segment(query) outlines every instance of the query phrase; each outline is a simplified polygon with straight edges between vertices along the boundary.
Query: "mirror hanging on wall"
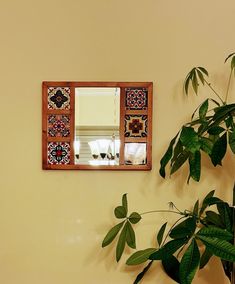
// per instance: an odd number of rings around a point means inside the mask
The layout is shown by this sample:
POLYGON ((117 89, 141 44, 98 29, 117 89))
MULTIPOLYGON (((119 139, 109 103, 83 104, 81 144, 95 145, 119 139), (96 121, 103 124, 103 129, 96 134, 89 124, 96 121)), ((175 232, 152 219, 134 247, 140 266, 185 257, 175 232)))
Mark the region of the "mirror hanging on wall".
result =
POLYGON ((92 166, 105 165, 119 165, 120 137, 119 138, 120 118, 120 88, 88 87, 82 87, 78 88, 75 88, 75 164, 94 165, 92 166))

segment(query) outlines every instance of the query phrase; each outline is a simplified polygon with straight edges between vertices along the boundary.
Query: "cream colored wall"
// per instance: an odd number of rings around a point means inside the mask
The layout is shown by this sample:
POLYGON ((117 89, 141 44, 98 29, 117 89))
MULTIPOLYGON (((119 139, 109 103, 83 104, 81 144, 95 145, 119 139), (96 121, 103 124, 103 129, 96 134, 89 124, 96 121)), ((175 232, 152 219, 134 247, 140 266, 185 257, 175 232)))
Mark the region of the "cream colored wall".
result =
MULTIPOLYGON (((1 128, 0 229, 0 283, 8 284, 127 284, 132 282, 141 267, 128 268, 123 265, 127 256, 118 264, 114 263, 114 248, 101 249, 100 245, 103 237, 114 222, 112 212, 115 205, 119 204, 121 195, 127 191, 131 210, 144 211, 157 208, 167 208, 168 201, 173 201, 181 208, 185 208, 209 190, 216 189, 218 196, 231 200, 231 190, 234 178, 234 164, 231 159, 231 155, 227 156, 223 168, 212 168, 206 158, 200 184, 191 182, 190 186, 186 186, 186 170, 181 171, 173 177, 164 181, 158 175, 159 160, 169 141, 182 122, 189 118, 196 105, 201 101, 202 97, 194 97, 184 98, 182 94, 182 81, 191 66, 202 65, 210 69, 213 78, 218 80, 218 89, 221 90, 228 75, 227 70, 223 63, 224 57, 235 49, 234 24, 235 4, 234 0, 201 0, 195 1, 143 0, 75 0, 7 1, 2 0, 0 4, 1 54, 0 66, 1 70, 1 128), (41 166, 41 84, 43 80, 96 81, 154 81, 153 150, 153 170, 149 172, 42 171, 41 166)), ((142 249, 153 245, 156 231, 167 216, 154 215, 145 217, 141 224, 136 226, 138 248, 142 249)), ((207 268, 196 277, 194 284, 226 284, 217 260, 213 260, 207 268)), ((152 271, 143 283, 174 283, 166 277, 159 264, 155 264, 152 271)))

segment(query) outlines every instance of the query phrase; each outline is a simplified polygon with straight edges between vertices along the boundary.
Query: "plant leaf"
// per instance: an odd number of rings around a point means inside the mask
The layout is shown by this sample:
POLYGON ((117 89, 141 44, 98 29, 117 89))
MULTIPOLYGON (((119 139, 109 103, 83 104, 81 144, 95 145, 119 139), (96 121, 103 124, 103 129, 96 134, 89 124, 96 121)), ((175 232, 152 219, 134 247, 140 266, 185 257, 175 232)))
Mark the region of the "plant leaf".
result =
POLYGON ((127 243, 129 247, 133 248, 134 250, 136 247, 136 242, 135 233, 129 221, 127 221, 126 226, 127 224, 126 240, 127 243))
POLYGON ((170 237, 174 239, 189 238, 192 236, 195 231, 196 227, 196 219, 191 217, 189 217, 174 227, 171 231, 169 235, 170 237))
POLYGON ((128 212, 128 205, 127 198, 127 194, 123 194, 122 199, 122 205, 125 209, 126 213, 128 212))
POLYGON ((214 237, 219 239, 228 240, 228 241, 233 239, 233 235, 232 233, 228 231, 217 227, 211 226, 207 227, 204 227, 198 231, 196 235, 199 236, 204 236, 213 238, 214 237))
POLYGON ((234 55, 235 55, 235 53, 230 53, 232 54, 229 54, 225 60, 224 64, 225 63, 226 63, 229 58, 234 55))
POLYGON ((203 151, 209 155, 211 154, 213 147, 214 144, 213 143, 210 139, 205 137, 201 137, 200 140, 201 144, 201 148, 203 151))
POLYGON ((231 132, 229 132, 229 144, 231 149, 234 154, 235 154, 235 129, 231 132))
POLYGON ((225 260, 233 262, 235 261, 235 246, 230 243, 227 241, 216 238, 214 238, 203 236, 197 236, 197 238, 198 238, 203 242, 207 249, 215 255, 225 260))
POLYGON ((200 253, 196 242, 195 239, 192 239, 191 243, 184 254, 181 261, 179 270, 180 282, 182 284, 191 284, 192 281, 195 275, 195 274, 200 262, 200 253))
POLYGON ((205 249, 202 255, 200 260, 200 264, 199 268, 201 269, 204 268, 204 267, 209 261, 213 254, 207 249, 205 249))
POLYGON ((218 214, 213 211, 206 211, 206 220, 205 220, 208 224, 212 224, 221 228, 224 228, 224 225, 222 220, 219 214, 218 214))
POLYGON ((112 228, 109 231, 106 235, 102 243, 102 247, 104 247, 110 244, 115 238, 118 233, 122 227, 124 223, 124 221, 116 225, 112 228))
POLYGON ((122 206, 119 206, 115 208, 114 213, 116 217, 116 218, 121 219, 121 218, 125 218, 127 215, 126 209, 122 206))
POLYGON ((185 162, 188 158, 189 156, 189 152, 187 150, 183 150, 183 152, 181 152, 175 161, 172 165, 170 173, 171 175, 177 171, 185 162))
POLYGON ((209 74, 207 70, 205 68, 201 67, 196 67, 201 71, 207 76, 209 76, 209 74))
POLYGON ((204 85, 205 80, 203 74, 200 70, 197 69, 197 74, 202 84, 204 85))
POLYGON ((129 221, 133 224, 135 224, 139 222, 142 218, 139 213, 135 212, 132 212, 128 219, 129 219, 129 221))
POLYGON ((200 180, 201 170, 201 155, 200 151, 196 151, 196 152, 190 154, 189 157, 190 173, 190 177, 191 177, 196 181, 198 182, 200 180))
POLYGON ((178 283, 180 283, 179 274, 179 268, 180 264, 176 257, 173 255, 172 255, 167 258, 162 260, 162 263, 164 270, 169 277, 178 283))
POLYGON ((149 259, 154 260, 162 260, 162 259, 170 257, 173 254, 181 247, 187 243, 188 239, 186 238, 181 238, 183 239, 178 239, 172 240, 167 243, 162 247, 158 250, 152 254, 150 255, 149 259))
POLYGON ((138 284, 142 279, 147 272, 150 268, 153 262, 154 261, 150 261, 147 265, 143 270, 142 272, 138 274, 133 284, 138 284))
POLYGON ((226 128, 224 128, 220 126, 212 126, 214 127, 210 127, 207 132, 212 135, 218 135, 226 130, 224 129, 226 128))
POLYGON ((156 251, 156 248, 149 248, 147 249, 138 251, 133 254, 127 259, 126 264, 129 265, 137 265, 147 261, 148 260, 150 255, 156 251))
POLYGON ((183 148, 182 144, 180 140, 179 139, 175 146, 174 150, 174 154, 171 160, 171 167, 174 161, 175 163, 175 161, 180 154, 181 152, 182 154, 183 148))
POLYGON ((120 259, 123 253, 125 246, 126 241, 127 227, 127 222, 126 222, 123 228, 119 237, 119 238, 116 248, 116 261, 118 262, 120 259))
POLYGON ((215 192, 215 190, 213 190, 209 192, 204 199, 201 206, 199 213, 200 216, 209 205, 208 202, 208 198, 214 197, 213 196, 215 192))
POLYGON ((221 217, 222 221, 225 226, 226 229, 230 232, 232 232, 233 225, 232 227, 233 222, 232 213, 229 206, 226 202, 221 202, 216 204, 217 208, 218 211, 221 217))
POLYGON ((227 148, 227 140, 226 133, 224 133, 215 143, 212 150, 211 156, 211 160, 214 166, 221 165, 222 165, 222 159, 224 158, 227 148))
POLYGON ((194 216, 198 216, 199 210, 199 200, 197 200, 194 206, 193 210, 193 214, 194 216))
POLYGON ((202 118, 202 121, 205 117, 208 110, 208 104, 209 106, 208 101, 208 99, 204 101, 199 109, 199 116, 201 120, 202 118))
POLYGON ((179 133, 177 133, 177 135, 172 139, 168 148, 166 152, 162 158, 161 157, 160 166, 161 164, 159 172, 162 177, 165 178, 166 173, 165 172, 165 168, 168 163, 170 160, 172 156, 173 152, 173 147, 177 138, 177 137, 179 133))
POLYGON ((194 72, 191 80, 192 82, 192 86, 195 93, 197 94, 198 90, 198 84, 199 86, 197 77, 196 73, 196 69, 194 69, 194 72))
POLYGON ((184 147, 185 145, 186 149, 193 153, 199 150, 200 148, 200 143, 198 135, 192 127, 187 127, 183 126, 180 136, 180 139, 184 147))
POLYGON ((159 247, 160 247, 163 239, 164 233, 166 228, 167 222, 163 224, 160 229, 157 235, 157 239, 159 247))

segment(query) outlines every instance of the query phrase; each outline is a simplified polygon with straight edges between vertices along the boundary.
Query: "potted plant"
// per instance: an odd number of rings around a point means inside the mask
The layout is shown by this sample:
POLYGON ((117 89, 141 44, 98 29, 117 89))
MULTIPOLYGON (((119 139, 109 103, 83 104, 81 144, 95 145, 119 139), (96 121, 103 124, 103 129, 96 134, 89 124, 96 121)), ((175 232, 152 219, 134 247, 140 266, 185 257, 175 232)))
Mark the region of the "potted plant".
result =
MULTIPOLYGON (((164 223, 158 231, 156 247, 147 248, 133 253, 126 261, 126 265, 136 265, 146 262, 146 266, 136 277, 134 284, 138 283, 142 280, 154 261, 161 261, 166 274, 179 284, 190 284, 198 269, 202 269, 208 262, 213 255, 220 257, 226 276, 235 283, 232 278, 233 268, 233 262, 235 262, 234 229, 234 208, 225 201, 215 197, 215 190, 209 192, 201 202, 197 201, 185 210, 180 210, 171 201, 169 210, 156 210, 142 213, 134 212, 128 215, 128 207, 127 194, 123 194, 121 204, 115 208, 114 215, 120 222, 108 231, 101 246, 104 247, 112 243, 117 238, 116 253, 116 261, 120 260, 126 245, 136 250, 136 241, 133 226, 141 220, 145 214, 160 212, 168 212, 179 216, 175 223, 167 229, 168 224, 164 223)), ((199 105, 192 115, 191 121, 184 124, 173 138, 161 160, 159 173, 164 179, 166 175, 166 166, 169 166, 171 175, 178 171, 187 160, 190 168, 187 182, 191 179, 199 182, 201 174, 201 153, 208 155, 213 166, 221 165, 229 146, 235 155, 235 126, 234 122, 235 112, 235 103, 227 104, 232 77, 235 73, 235 52, 226 57, 225 62, 230 62, 230 72, 224 100, 209 81, 209 73, 204 67, 195 67, 188 74, 184 82, 184 91, 188 96, 190 84, 197 95, 199 84, 207 85, 216 98, 208 98, 199 105)))

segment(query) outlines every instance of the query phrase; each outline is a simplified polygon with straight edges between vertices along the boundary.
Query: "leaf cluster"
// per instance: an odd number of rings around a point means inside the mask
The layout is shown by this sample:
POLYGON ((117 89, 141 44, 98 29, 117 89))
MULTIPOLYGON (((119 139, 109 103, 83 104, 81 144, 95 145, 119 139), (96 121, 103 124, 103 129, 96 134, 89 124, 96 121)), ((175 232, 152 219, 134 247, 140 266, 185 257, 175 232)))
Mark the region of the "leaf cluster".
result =
MULTIPOLYGON (((184 124, 176 135, 171 141, 166 152, 161 159, 159 173, 164 179, 166 175, 166 167, 169 163, 170 171, 170 175, 172 175, 188 161, 189 169, 189 173, 188 182, 191 177, 196 181, 200 181, 201 171, 201 155, 203 151, 208 156, 214 166, 221 165, 227 150, 227 146, 229 145, 233 153, 235 153, 235 126, 234 122, 235 110, 235 104, 228 104, 224 102, 215 90, 211 86, 211 84, 206 80, 209 75, 208 71, 202 67, 195 67, 187 74, 184 84, 184 91, 188 95, 190 82, 195 93, 198 93, 199 82, 203 84, 207 84, 220 101, 210 98, 206 99, 203 103, 199 105, 193 113, 190 122, 184 124)), ((235 53, 231 53, 225 60, 225 62, 231 59, 231 68, 227 90, 228 95, 232 72, 235 74, 235 53)))
POLYGON ((231 275, 227 268, 235 261, 235 246, 232 244, 233 236, 232 208, 227 203, 216 197, 213 197, 215 191, 211 191, 204 199, 199 209, 199 201, 196 202, 192 211, 181 212, 183 219, 179 218, 166 234, 167 223, 162 225, 157 235, 157 242, 158 244, 156 248, 149 248, 142 250, 136 252, 129 257, 127 261, 127 265, 138 265, 147 261, 147 265, 144 269, 137 277, 134 284, 138 283, 142 280, 154 261, 161 261, 164 269, 168 276, 178 283, 183 284, 190 284, 192 281, 198 269, 202 269, 208 262, 213 255, 220 258, 226 274, 231 279, 231 275), (208 210, 213 204, 217 207, 217 212, 208 210), (203 245, 202 253, 198 248, 203 245))

